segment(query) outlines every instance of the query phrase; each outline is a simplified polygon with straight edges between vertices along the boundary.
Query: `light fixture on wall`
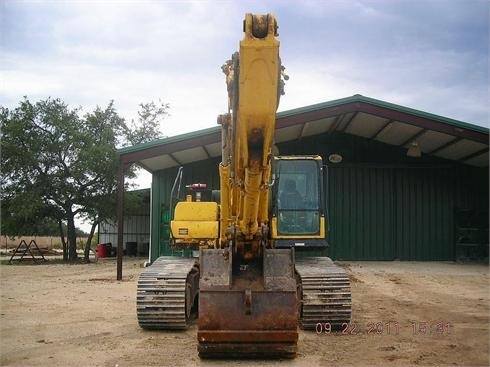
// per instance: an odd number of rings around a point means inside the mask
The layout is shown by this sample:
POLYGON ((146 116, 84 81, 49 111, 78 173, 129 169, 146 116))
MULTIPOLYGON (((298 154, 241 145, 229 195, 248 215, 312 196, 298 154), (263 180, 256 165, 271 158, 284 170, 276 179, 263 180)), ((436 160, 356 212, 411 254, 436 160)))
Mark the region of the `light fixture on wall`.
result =
POLYGON ((406 154, 408 157, 419 158, 421 157, 421 150, 419 145, 417 141, 413 141, 410 145, 408 149, 406 154))
POLYGON ((343 158, 342 155, 334 153, 329 155, 328 160, 332 163, 338 163, 342 162, 343 158))

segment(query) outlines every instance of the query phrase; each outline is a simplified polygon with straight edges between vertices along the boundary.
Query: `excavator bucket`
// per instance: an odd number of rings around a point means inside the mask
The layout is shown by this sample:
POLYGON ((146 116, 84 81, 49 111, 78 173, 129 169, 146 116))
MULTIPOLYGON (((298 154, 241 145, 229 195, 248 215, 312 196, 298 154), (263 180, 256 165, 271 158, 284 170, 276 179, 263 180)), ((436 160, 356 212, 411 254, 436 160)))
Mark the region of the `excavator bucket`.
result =
POLYGON ((261 263, 253 262, 246 264, 233 264, 231 253, 226 249, 213 250, 203 249, 201 253, 201 273, 199 298, 198 349, 201 358, 294 358, 297 350, 298 330, 298 303, 296 282, 294 272, 294 255, 292 249, 265 249, 261 263))

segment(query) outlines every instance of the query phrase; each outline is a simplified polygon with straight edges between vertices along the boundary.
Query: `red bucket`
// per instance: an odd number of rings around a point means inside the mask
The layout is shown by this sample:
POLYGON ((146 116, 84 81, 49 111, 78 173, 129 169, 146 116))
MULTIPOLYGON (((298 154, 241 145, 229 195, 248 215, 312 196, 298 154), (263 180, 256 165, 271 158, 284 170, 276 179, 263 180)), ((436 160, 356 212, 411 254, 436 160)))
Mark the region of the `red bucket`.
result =
POLYGON ((97 253, 99 258, 101 258, 108 257, 108 253, 106 244, 98 244, 97 247, 97 253))

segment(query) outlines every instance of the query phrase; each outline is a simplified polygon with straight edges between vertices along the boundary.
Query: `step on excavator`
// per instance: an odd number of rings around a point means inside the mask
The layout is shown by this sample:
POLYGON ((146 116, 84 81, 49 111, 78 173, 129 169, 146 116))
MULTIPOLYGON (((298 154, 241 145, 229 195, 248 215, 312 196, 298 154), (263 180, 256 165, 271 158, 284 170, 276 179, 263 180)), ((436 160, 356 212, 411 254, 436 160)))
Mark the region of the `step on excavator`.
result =
POLYGON ((211 195, 205 184, 189 185, 190 194, 176 204, 172 215, 170 244, 175 250, 190 249, 199 254, 198 258, 160 257, 140 274, 137 290, 137 315, 140 326, 147 329, 187 329, 198 312, 198 351, 201 358, 295 358, 297 351, 298 329, 315 330, 319 323, 331 325, 332 329, 349 323, 351 316, 351 295, 349 278, 345 271, 329 258, 308 256, 309 249, 326 249, 326 217, 322 160, 320 156, 273 156, 276 113, 280 97, 284 92, 284 80, 288 79, 279 56, 278 26, 274 16, 246 14, 243 25, 244 37, 240 42, 239 49, 222 67, 226 79, 229 106, 228 113, 217 117, 222 129, 222 158, 219 166, 220 184, 219 197, 211 195))

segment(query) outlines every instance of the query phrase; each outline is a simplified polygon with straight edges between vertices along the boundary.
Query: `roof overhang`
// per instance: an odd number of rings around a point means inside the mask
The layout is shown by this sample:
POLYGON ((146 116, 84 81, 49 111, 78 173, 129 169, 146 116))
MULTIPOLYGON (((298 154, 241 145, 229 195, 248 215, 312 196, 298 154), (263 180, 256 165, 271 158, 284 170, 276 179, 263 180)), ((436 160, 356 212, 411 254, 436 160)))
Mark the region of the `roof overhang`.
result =
MULTIPOLYGON (((366 97, 359 95, 354 96, 277 113, 275 139, 277 144, 326 133, 341 132, 409 149, 412 142, 416 142, 422 153, 479 167, 488 167, 489 159, 489 129, 483 127, 366 97)), ((221 126, 158 140, 118 150, 122 163, 137 163, 151 172, 221 156, 221 126)))

